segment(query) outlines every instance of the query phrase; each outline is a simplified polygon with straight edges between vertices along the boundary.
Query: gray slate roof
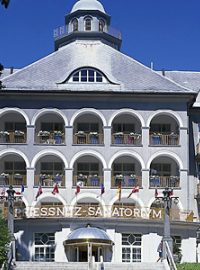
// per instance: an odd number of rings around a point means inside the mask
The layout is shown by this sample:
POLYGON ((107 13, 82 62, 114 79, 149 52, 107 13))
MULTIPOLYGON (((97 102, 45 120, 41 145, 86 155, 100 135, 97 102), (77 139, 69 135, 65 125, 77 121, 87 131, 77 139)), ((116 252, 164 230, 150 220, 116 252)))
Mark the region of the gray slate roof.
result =
POLYGON ((37 91, 46 90, 75 91, 97 91, 101 92, 108 91, 114 92, 143 93, 196 93, 192 90, 182 86, 165 77, 109 46, 99 41, 75 41, 61 48, 57 51, 47 56, 3 79, 3 84, 7 87, 3 90, 28 90, 37 91), (67 79, 73 71, 79 68, 88 66, 96 68, 103 72, 110 82, 108 83, 70 83, 66 81, 67 79))
POLYGON ((200 88, 200 72, 186 71, 165 71, 165 76, 168 78, 181 85, 184 87, 186 87, 192 89, 197 92, 199 92, 200 88))

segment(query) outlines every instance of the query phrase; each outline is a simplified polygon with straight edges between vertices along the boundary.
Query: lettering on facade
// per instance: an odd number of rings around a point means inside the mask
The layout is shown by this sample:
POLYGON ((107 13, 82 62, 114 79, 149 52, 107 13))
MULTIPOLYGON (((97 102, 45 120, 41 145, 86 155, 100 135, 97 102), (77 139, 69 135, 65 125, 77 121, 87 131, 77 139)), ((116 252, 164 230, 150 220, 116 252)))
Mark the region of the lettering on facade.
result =
POLYGON ((83 217, 106 218, 122 218, 129 219, 133 218, 138 219, 163 219, 163 209, 157 208, 151 208, 153 209, 127 206, 117 206, 107 207, 105 211, 101 206, 79 205, 73 207, 69 206, 64 207, 62 206, 45 206, 32 208, 28 209, 24 208, 15 208, 14 215, 16 219, 19 218, 55 218, 74 217, 79 218, 83 217))

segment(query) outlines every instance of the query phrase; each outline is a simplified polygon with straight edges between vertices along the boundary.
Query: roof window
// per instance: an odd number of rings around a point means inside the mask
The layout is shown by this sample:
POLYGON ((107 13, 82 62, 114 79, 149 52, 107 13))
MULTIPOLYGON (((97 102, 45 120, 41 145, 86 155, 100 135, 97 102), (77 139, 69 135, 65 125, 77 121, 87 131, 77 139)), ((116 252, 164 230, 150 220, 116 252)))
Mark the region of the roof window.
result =
POLYGON ((102 73, 95 69, 89 68, 83 68, 85 69, 81 69, 73 73, 69 80, 69 82, 77 82, 94 83, 98 83, 107 82, 107 80, 102 74, 102 73))

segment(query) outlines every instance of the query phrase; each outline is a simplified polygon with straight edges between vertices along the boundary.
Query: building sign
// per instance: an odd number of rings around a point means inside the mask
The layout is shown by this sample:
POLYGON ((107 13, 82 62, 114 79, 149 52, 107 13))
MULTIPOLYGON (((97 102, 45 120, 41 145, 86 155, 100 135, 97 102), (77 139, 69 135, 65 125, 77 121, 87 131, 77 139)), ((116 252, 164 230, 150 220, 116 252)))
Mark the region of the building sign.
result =
POLYGON ((64 207, 59 205, 60 206, 45 206, 30 208, 29 209, 23 208, 14 208, 14 216, 16 219, 23 218, 64 218, 69 217, 82 218, 86 217, 91 218, 119 218, 130 219, 134 218, 139 219, 163 219, 163 209, 157 208, 144 208, 122 205, 118 205, 108 206, 103 209, 102 206, 96 205, 88 205, 84 204, 82 205, 77 205, 73 207, 69 206, 64 207))

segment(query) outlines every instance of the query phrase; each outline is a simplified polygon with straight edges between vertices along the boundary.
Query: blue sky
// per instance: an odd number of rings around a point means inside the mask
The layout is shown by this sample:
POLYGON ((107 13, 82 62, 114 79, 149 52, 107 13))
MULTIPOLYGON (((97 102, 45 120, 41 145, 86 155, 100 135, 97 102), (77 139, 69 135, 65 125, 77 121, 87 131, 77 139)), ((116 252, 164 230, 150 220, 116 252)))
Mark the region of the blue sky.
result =
MULTIPOLYGON (((112 16, 112 26, 118 29, 122 32, 123 43, 121 51, 148 66, 153 62, 156 70, 166 69, 167 70, 187 70, 200 71, 200 0, 100 0, 108 14, 112 16)), ((76 0, 12 0, 8 9, 0 7, 0 62, 6 67, 12 67, 19 68, 25 66, 49 54, 54 51, 53 33, 53 29, 64 24, 64 17, 71 9, 76 0)))

